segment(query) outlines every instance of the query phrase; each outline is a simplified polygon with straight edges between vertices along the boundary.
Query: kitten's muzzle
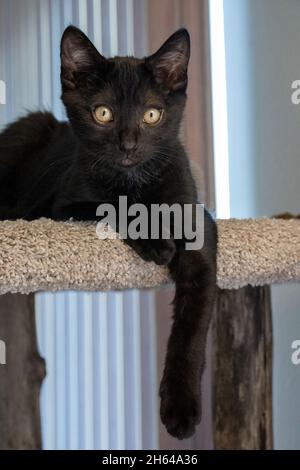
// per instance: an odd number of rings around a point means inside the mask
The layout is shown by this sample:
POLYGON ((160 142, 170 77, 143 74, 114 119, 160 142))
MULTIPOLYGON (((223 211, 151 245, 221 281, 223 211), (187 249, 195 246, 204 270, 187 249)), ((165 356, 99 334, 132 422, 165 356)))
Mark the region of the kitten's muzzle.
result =
POLYGON ((124 167, 130 167, 138 163, 139 159, 137 152, 137 135, 133 132, 127 130, 121 132, 119 142, 119 148, 122 153, 120 164, 124 167))
POLYGON ((120 145, 120 149, 122 153, 120 164, 124 167, 128 167, 132 166, 136 164, 140 161, 140 156, 138 152, 137 151, 137 144, 134 142, 126 142, 126 146, 124 141, 123 145, 120 145))

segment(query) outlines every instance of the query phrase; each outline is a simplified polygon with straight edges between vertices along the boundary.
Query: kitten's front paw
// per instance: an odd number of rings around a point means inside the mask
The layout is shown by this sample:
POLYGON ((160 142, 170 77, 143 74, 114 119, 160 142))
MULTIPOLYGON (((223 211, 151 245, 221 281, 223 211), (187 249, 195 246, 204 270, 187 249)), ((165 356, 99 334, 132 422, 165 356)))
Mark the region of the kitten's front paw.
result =
POLYGON ((174 240, 170 239, 160 239, 158 240, 140 240, 132 241, 129 243, 136 252, 146 261, 153 261, 159 265, 166 265, 173 259, 176 249, 174 240))
POLYGON ((161 400, 160 413, 161 419, 169 434, 178 439, 190 438, 195 432, 196 425, 200 422, 201 416, 200 396, 194 394, 188 390, 188 386, 168 385, 168 383, 161 384, 160 391, 161 400))

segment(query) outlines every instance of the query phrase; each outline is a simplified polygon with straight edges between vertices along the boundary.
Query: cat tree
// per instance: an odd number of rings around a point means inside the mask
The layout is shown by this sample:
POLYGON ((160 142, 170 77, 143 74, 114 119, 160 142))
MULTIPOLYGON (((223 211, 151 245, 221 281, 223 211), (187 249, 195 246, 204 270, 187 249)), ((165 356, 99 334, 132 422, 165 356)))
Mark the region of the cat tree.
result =
MULTIPOLYGON (((93 291, 103 291, 130 288, 152 288, 167 284, 169 280, 167 268, 157 266, 153 263, 146 263, 131 249, 120 240, 113 239, 100 240, 96 233, 96 222, 58 222, 48 219, 39 219, 29 222, 24 220, 0 222, 0 294, 11 293, 29 293, 43 290, 52 291, 69 289, 93 291)), ((223 289, 235 289, 248 285, 256 286, 300 280, 300 221, 262 218, 255 220, 218 220, 219 237, 218 254, 218 286, 223 289)))
MULTIPOLYGON (((0 294, 0 339, 7 341, 7 366, 0 366, 0 448, 40 448, 39 389, 45 373, 43 361, 37 353, 34 319, 33 293, 38 291, 77 290, 101 291, 132 288, 156 288, 170 283, 167 269, 151 263, 146 263, 119 239, 100 240, 96 233, 96 224, 91 222, 56 222, 46 218, 33 221, 5 221, 0 223, 0 294)), ((300 280, 300 220, 262 219, 255 220, 219 220, 218 271, 218 283, 219 289, 214 325, 223 335, 217 337, 214 363, 215 373, 214 396, 215 402, 214 434, 217 448, 272 448, 271 378, 272 356, 271 318, 269 291, 267 287, 256 288, 252 287, 300 280), (231 411, 239 402, 240 406, 236 416, 231 411)))

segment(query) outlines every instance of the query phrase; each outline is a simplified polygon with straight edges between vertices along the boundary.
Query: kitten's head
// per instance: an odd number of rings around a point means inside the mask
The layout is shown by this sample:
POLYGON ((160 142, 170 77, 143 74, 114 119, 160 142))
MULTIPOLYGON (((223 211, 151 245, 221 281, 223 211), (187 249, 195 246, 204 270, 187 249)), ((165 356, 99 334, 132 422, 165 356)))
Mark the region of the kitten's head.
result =
MULTIPOLYGON (((186 97, 187 77, 187 69, 190 52, 189 33, 184 29, 178 30, 166 41, 156 53, 143 59, 128 57, 118 57, 107 59, 100 54, 86 36, 77 28, 70 26, 64 32, 61 43, 61 68, 62 98, 75 133, 97 159, 96 163, 125 172, 134 171, 150 161, 157 164, 172 156, 172 147, 177 140, 186 97)), ((99 172, 100 168, 97 164, 92 168, 98 167, 99 172)))

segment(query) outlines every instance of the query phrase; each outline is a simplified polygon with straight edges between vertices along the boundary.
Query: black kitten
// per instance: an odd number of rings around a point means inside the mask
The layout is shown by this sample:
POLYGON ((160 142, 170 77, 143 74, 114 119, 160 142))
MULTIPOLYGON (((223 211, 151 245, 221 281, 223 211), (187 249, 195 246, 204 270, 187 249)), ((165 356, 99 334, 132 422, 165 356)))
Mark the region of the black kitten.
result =
MULTIPOLYGON (((80 30, 71 26, 64 31, 61 44, 61 69, 62 97, 70 122, 59 123, 50 113, 33 113, 9 126, 0 136, 0 219, 51 217, 55 219, 95 219, 98 203, 107 202, 117 205, 120 194, 128 196, 128 204, 140 202, 148 206, 153 203, 197 204, 197 196, 187 157, 178 136, 186 98, 187 72, 190 50, 188 31, 182 29, 173 34, 155 54, 143 59, 117 57, 110 59, 104 58, 80 30)), ((215 296, 216 278, 216 252, 217 236, 215 222, 205 212, 205 246, 199 251, 186 251, 184 239, 126 240, 144 259, 168 265, 176 286, 174 305, 174 322, 169 342, 164 372, 160 388, 161 404, 161 418, 169 433, 178 438, 191 437, 200 418, 200 379, 204 366, 205 342, 215 296)))

